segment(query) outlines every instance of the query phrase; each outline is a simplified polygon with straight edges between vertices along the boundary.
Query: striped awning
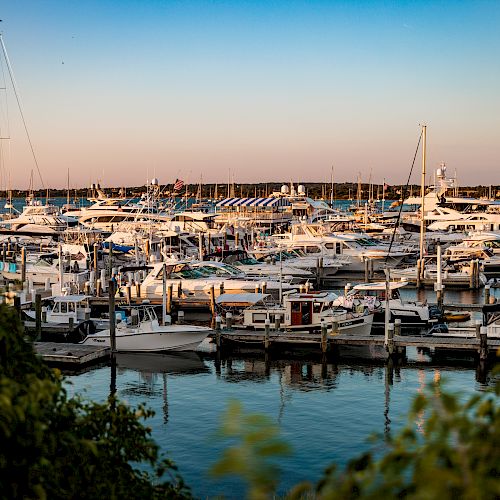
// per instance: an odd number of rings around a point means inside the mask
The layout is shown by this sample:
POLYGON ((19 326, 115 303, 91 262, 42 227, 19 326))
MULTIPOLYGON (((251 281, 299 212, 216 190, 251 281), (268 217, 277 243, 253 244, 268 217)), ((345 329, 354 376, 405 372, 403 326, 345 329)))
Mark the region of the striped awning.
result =
POLYGON ((217 208, 224 207, 268 207, 285 206, 289 206, 290 202, 286 199, 282 198, 234 198, 227 198, 217 203, 216 206, 217 208))

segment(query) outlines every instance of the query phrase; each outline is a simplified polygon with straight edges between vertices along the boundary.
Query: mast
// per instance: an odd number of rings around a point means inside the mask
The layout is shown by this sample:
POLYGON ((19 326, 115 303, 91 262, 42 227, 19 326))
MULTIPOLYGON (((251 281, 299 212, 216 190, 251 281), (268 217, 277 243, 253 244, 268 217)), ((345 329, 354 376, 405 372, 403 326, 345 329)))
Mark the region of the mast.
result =
POLYGON ((425 212, 425 187, 426 165, 426 125, 422 125, 422 167, 421 190, 421 215, 420 238, 420 259, 422 263, 424 254, 425 224, 424 218, 425 212))
POLYGON ((67 174, 67 204, 69 208, 70 202, 70 180, 69 173, 69 169, 68 167, 67 174))
POLYGON ((334 168, 332 164, 331 169, 331 185, 330 202, 331 206, 333 209, 334 199, 334 168))

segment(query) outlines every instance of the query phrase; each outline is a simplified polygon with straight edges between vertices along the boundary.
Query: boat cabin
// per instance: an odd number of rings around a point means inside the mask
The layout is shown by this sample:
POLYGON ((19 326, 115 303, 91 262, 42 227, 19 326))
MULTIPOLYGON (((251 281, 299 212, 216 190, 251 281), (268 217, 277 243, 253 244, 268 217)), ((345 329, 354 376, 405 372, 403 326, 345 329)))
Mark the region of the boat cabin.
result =
POLYGON ((84 320, 85 320, 85 311, 89 306, 89 296, 85 295, 71 295, 67 296, 57 296, 53 298, 53 304, 50 310, 47 311, 47 322, 58 323, 65 323, 69 324, 71 317, 75 325, 84 320))
POLYGON ((263 328, 267 319, 273 324, 278 316, 282 324, 286 328, 306 327, 313 328, 317 328, 321 326, 321 321, 327 318, 331 320, 332 307, 337 295, 331 292, 311 292, 305 293, 292 293, 285 295, 283 306, 247 308, 244 312, 244 326, 251 326, 257 328, 263 328))

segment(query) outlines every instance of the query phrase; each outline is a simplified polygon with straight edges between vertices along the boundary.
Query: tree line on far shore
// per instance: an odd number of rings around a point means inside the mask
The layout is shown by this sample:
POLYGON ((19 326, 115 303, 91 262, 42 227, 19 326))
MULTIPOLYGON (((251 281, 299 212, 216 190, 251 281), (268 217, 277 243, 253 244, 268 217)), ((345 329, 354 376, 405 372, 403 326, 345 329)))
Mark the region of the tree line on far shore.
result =
MULTIPOLYGON (((315 199, 333 200, 382 199, 396 200, 413 195, 420 196, 420 186, 414 184, 409 186, 395 185, 386 185, 385 190, 383 184, 372 184, 362 183, 360 187, 354 182, 334 183, 333 185, 325 183, 302 183, 308 196, 315 199), (361 189, 361 196, 359 196, 359 189, 361 189)), ((228 184, 185 184, 176 196, 199 197, 205 199, 222 199, 228 197, 266 197, 280 190, 285 183, 274 182, 273 183, 228 184)), ((473 197, 500 198, 500 186, 465 186, 457 189, 458 196, 473 197)), ((116 187, 102 188, 111 197, 137 198, 146 191, 146 185, 130 187, 116 187)), ((31 192, 37 198, 47 198, 68 197, 68 189, 44 189, 31 192)), ((91 188, 70 189, 69 196, 71 200, 92 197, 93 193, 91 188)), ((29 191, 16 189, 8 191, 0 191, 0 198, 26 198, 29 191)), ((160 197, 166 198, 173 194, 173 184, 159 185, 160 197)), ((296 190, 299 184, 294 184, 296 190)))

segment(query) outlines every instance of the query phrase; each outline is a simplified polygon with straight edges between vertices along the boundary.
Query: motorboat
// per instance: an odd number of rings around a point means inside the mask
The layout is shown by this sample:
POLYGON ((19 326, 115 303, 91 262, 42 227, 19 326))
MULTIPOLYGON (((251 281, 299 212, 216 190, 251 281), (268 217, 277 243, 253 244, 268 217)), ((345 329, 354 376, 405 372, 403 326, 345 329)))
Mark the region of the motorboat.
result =
MULTIPOLYGON (((51 305, 47 308, 46 315, 43 321, 49 326, 60 327, 68 327, 72 324, 75 328, 85 332, 98 330, 102 330, 109 327, 109 319, 93 318, 90 315, 90 307, 89 302, 90 296, 80 294, 78 295, 60 295, 51 297, 50 300, 51 305), (87 322, 92 322, 91 326, 84 325, 81 329, 80 325, 87 322)), ((23 310, 29 321, 35 321, 36 315, 35 310, 23 310)))
MULTIPOLYGON (((160 325, 153 306, 145 304, 131 309, 131 315, 124 321, 118 321, 115 328, 116 342, 116 348, 118 352, 152 352, 193 350, 213 331, 211 328, 202 326, 181 324, 170 324, 160 325)), ((106 329, 86 336, 79 344, 111 347, 110 330, 106 329)))
POLYGON ((363 335, 370 335, 373 321, 373 314, 366 308, 361 312, 354 312, 335 306, 335 302, 338 297, 334 292, 323 292, 312 291, 304 293, 291 293, 284 296, 283 304, 267 305, 263 302, 243 310, 243 320, 241 326, 248 329, 261 330, 265 328, 267 319, 274 326, 277 316, 280 321, 281 327, 287 330, 299 332, 314 332, 320 331, 323 323, 332 328, 335 323, 335 330, 339 333, 363 335))
POLYGON ((357 284, 344 295, 338 297, 334 304, 352 311, 361 308, 361 310, 367 306, 370 311, 374 313, 374 324, 384 324, 385 320, 386 296, 387 289, 389 289, 389 298, 390 322, 392 323, 397 319, 401 320, 402 325, 411 326, 420 326, 428 323, 431 317, 428 305, 417 301, 402 301, 400 293, 400 289, 408 285, 408 282, 402 281, 392 281, 387 284, 384 282, 374 282, 357 284))
MULTIPOLYGON (((221 263, 213 262, 209 270, 204 260, 205 269, 199 266, 194 267, 192 262, 186 261, 170 260, 165 262, 166 280, 166 287, 172 285, 174 293, 178 298, 182 298, 187 301, 191 300, 195 303, 204 303, 208 305, 211 299, 210 293, 212 288, 219 290, 223 289, 224 293, 231 293, 254 292, 256 288, 261 287, 261 282, 243 277, 240 269, 233 270, 221 263)), ((151 299, 162 297, 163 293, 163 262, 153 264, 152 269, 142 282, 140 289, 141 297, 151 299)), ((269 280, 266 284, 267 292, 277 297, 282 292, 293 291, 296 287, 285 282, 281 283, 269 280)), ((131 294, 134 298, 138 293, 135 287, 131 287, 131 294)))

